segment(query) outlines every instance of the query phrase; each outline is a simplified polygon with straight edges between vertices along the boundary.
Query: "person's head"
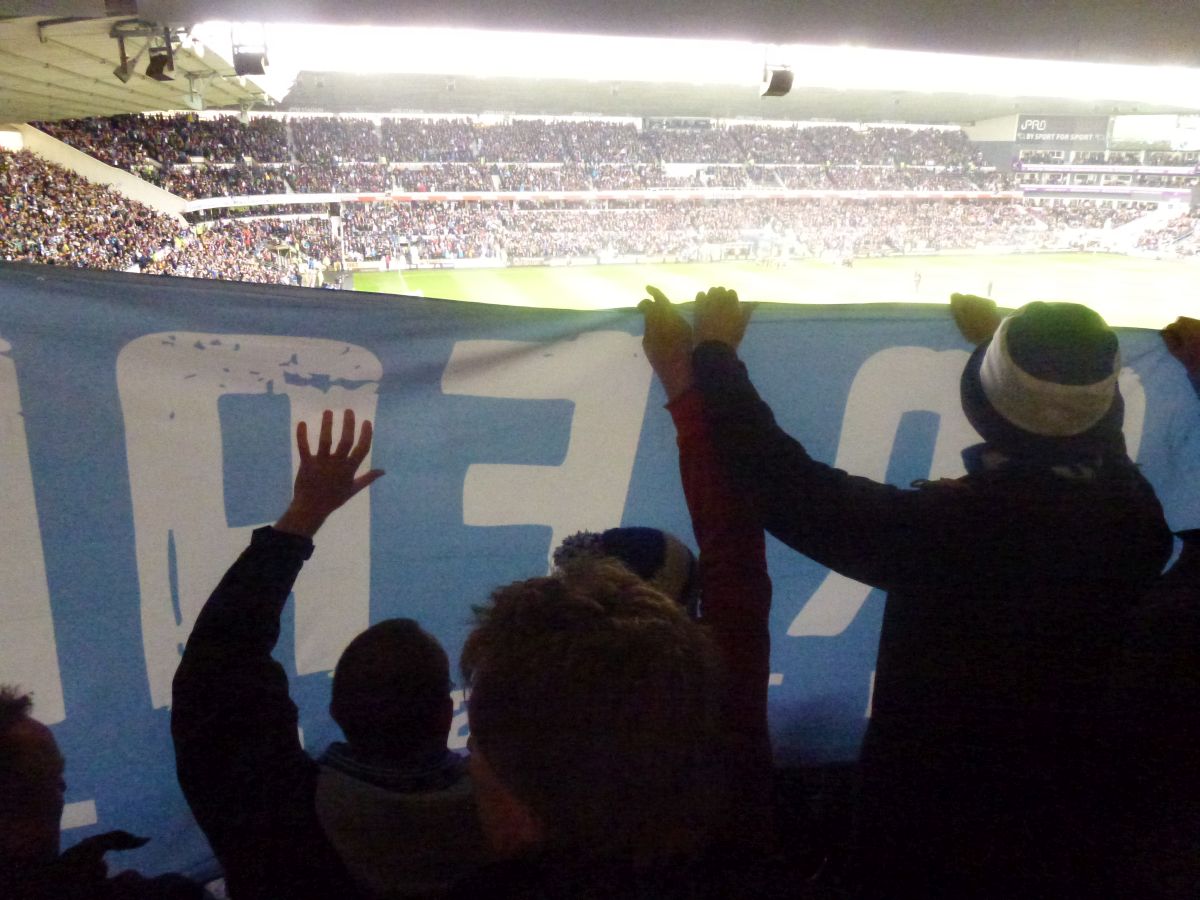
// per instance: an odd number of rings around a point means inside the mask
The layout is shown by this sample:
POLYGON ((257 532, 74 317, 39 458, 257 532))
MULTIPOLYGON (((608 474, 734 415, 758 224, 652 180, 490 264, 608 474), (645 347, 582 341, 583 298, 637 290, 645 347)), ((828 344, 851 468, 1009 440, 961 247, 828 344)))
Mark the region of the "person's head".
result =
POLYGON ((1080 304, 1033 302, 1000 321, 991 337, 979 344, 965 367, 961 381, 961 400, 966 417, 985 440, 1003 451, 1043 457, 1091 456, 1125 452, 1122 429, 1124 408, 1118 385, 1120 362, 1117 337, 1097 313, 1080 304))
POLYGON ((674 603, 613 560, 573 561, 551 576, 522 581, 497 589, 486 606, 476 610, 477 624, 463 648, 462 667, 467 684, 473 749, 471 763, 484 831, 495 851, 505 856, 535 850, 564 851, 575 857, 619 856, 643 863, 697 850, 707 837, 715 807, 720 673, 715 652, 705 631, 674 603))
POLYGON ((411 619, 400 618, 381 621, 356 636, 344 650, 334 671, 330 712, 352 749, 373 757, 396 760, 422 756, 445 747, 453 712, 447 655, 437 640, 411 619))
POLYGON ((582 531, 568 537, 554 551, 553 560, 556 567, 561 568, 578 559, 609 557, 615 559, 648 584, 685 608, 692 618, 698 617, 700 598, 697 558, 689 547, 668 531, 647 527, 617 527, 601 532, 582 531))
POLYGON ((9 861, 31 861, 52 858, 58 854, 65 787, 63 776, 65 763, 52 734, 48 728, 31 717, 32 701, 29 695, 7 686, 0 686, 0 858, 9 861))

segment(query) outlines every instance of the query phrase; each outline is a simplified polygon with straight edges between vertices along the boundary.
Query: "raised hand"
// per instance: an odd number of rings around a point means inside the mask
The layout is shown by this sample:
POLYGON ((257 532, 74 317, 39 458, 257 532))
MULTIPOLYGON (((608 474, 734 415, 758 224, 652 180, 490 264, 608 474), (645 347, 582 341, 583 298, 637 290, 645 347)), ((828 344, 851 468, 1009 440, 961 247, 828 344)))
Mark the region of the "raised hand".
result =
POLYGON ((650 299, 643 299, 637 308, 643 313, 645 326, 642 345, 647 359, 662 383, 669 401, 688 390, 692 383, 691 353, 692 347, 692 328, 661 291, 654 287, 646 286, 650 299))
POLYGON ((1002 319, 993 300, 975 295, 955 293, 950 298, 951 311, 959 331, 969 343, 977 346, 990 339, 998 327, 1002 319))
POLYGON ((1182 363, 1193 378, 1200 377, 1200 319, 1179 317, 1175 322, 1163 329, 1161 333, 1169 351, 1182 363))
POLYGON ((313 454, 309 443, 307 423, 300 422, 296 433, 300 463, 294 486, 292 503, 274 527, 279 530, 312 538, 329 515, 384 474, 383 470, 373 469, 361 475, 356 474, 372 445, 372 423, 364 420, 356 443, 355 438, 355 416, 353 410, 344 411, 341 434, 337 446, 333 446, 333 411, 327 410, 323 413, 317 449, 313 454))
POLYGON ((719 341, 736 350, 741 342, 754 307, 750 304, 740 302, 735 291, 718 286, 697 295, 696 304, 694 341, 697 345, 709 341, 719 341))

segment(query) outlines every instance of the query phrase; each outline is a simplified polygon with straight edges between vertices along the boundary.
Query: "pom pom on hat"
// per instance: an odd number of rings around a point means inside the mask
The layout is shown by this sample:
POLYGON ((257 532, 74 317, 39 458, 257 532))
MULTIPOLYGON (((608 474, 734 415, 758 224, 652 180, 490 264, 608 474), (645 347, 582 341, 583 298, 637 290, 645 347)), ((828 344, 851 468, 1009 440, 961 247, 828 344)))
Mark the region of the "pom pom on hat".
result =
POLYGON ((582 531, 564 539, 553 555, 554 566, 561 568, 574 559, 608 557, 617 559, 640 578, 684 607, 694 619, 698 614, 698 583, 696 558, 690 549, 673 535, 659 529, 644 527, 612 528, 602 533, 582 531))

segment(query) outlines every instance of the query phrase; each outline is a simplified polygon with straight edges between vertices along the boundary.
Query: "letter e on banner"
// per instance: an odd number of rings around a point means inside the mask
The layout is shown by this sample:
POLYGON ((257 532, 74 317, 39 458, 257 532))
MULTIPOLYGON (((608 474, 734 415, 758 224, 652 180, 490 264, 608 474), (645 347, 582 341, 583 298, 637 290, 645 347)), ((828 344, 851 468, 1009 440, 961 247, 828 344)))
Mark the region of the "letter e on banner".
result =
POLYGON ((566 455, 560 466, 477 464, 469 466, 464 485, 464 524, 479 526, 549 524, 552 530, 550 552, 568 535, 580 530, 602 530, 619 524, 623 513, 643 421, 652 372, 642 353, 640 336, 608 331, 585 333, 573 340, 548 344, 502 341, 464 341, 456 343, 442 378, 443 393, 529 400, 566 399, 575 403, 566 455))
MULTIPOLYGON (((351 408, 360 420, 374 417, 382 365, 372 352, 343 342, 282 336, 173 333, 146 335, 122 347, 117 363, 117 378, 125 429, 134 521, 144 647, 151 695, 155 708, 170 705, 171 683, 183 645, 202 606, 223 573, 248 542, 254 524, 230 524, 225 496, 225 466, 220 404, 223 396, 276 395, 286 397, 291 431, 262 438, 289 442, 292 477, 299 464, 292 434, 299 421, 318 422, 322 410, 351 408)), ((306 565, 296 584, 296 666, 300 674, 332 669, 343 647, 369 623, 370 523, 369 491, 360 493, 326 525, 321 534, 322 553, 306 565)), ((278 508, 259 524, 266 524, 285 508, 288 497, 278 497, 278 508)))

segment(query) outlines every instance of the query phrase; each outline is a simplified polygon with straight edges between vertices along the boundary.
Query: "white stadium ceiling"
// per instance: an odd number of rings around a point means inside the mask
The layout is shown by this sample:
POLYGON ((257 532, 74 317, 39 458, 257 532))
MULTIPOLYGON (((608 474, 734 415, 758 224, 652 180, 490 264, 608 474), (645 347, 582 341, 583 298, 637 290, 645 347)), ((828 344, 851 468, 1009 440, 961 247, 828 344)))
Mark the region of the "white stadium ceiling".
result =
POLYGON ((237 76, 230 62, 197 46, 175 48, 173 80, 159 81, 147 75, 149 36, 138 35, 125 38, 127 59, 137 59, 129 68, 128 82, 123 83, 113 72, 121 64, 119 44, 112 32, 136 33, 141 30, 129 16, 76 20, 68 18, 50 19, 43 17, 0 19, 0 122, 19 122, 145 111, 184 109, 202 99, 204 107, 232 107, 265 100, 265 92, 251 81, 237 76))
MULTIPOLYGON (((802 41, 1051 58, 1200 66, 1200 0, 837 0, 570 0, 392 0, 305 0, 284 4, 269 0, 0 0, 0 122, 204 107, 209 109, 272 108, 260 84, 237 77, 227 58, 186 43, 176 51, 174 80, 161 82, 146 75, 148 38, 127 39, 127 56, 136 58, 125 84, 113 74, 121 60, 114 32, 142 20, 181 28, 217 17, 333 24, 442 25, 584 33, 740 38, 758 42, 802 41)), ((1014 83, 999 90, 954 91, 961 79, 949 77, 932 89, 914 92, 888 80, 881 85, 796 88, 785 98, 761 101, 755 88, 608 79, 584 80, 569 70, 532 82, 522 78, 480 78, 464 73, 357 76, 322 72, 319 49, 303 59, 304 72, 292 87, 273 86, 283 109, 345 111, 507 112, 533 114, 680 115, 793 119, 821 118, 964 123, 1020 111, 1083 115, 1197 111, 1200 101, 1174 103, 1120 94, 1105 99, 1102 88, 1085 100, 1024 95, 1014 83)), ((1179 76, 1164 70, 1168 84, 1179 76)))
POLYGON ((136 0, 139 14, 162 21, 220 20, 472 28, 515 31, 746 40, 765 43, 851 44, 882 48, 1079 61, 1200 66, 1200 3, 1195 0, 603 0, 378 0, 136 0))

